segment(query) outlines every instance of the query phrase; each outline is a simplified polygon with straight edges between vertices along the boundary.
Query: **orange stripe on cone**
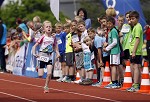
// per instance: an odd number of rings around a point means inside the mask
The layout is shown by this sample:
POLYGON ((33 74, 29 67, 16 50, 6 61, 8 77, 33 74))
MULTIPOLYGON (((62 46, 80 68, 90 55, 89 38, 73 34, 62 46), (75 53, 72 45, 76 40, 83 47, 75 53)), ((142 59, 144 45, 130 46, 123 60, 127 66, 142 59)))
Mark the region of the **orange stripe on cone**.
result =
POLYGON ((92 79, 95 84, 97 81, 97 74, 96 67, 93 72, 93 79, 92 79))
POLYGON ((140 89, 138 92, 142 93, 146 93, 150 92, 150 84, 149 73, 148 66, 148 62, 144 62, 144 66, 142 74, 142 77, 140 89))
POLYGON ((76 77, 76 81, 79 80, 80 80, 80 76, 78 71, 77 70, 76 77))
POLYGON ((106 64, 104 74, 103 81, 100 87, 103 87, 107 85, 111 82, 110 74, 109 63, 107 61, 106 64))
POLYGON ((122 86, 121 90, 124 90, 131 87, 132 85, 132 78, 131 74, 130 61, 127 61, 126 64, 126 66, 124 78, 123 87, 122 86))

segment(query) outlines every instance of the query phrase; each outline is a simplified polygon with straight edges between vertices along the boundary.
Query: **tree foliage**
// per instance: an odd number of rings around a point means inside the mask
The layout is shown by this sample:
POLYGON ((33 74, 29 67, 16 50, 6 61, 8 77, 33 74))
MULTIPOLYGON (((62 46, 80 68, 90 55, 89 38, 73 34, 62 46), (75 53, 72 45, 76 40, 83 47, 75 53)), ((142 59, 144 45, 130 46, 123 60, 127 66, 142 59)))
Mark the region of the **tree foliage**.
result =
POLYGON ((104 14, 105 14, 105 8, 104 10, 102 3, 101 5, 100 0, 92 0, 92 2, 88 1, 90 2, 88 2, 84 0, 82 0, 81 3, 81 7, 85 8, 86 9, 88 14, 88 19, 89 17, 92 21, 92 27, 96 27, 100 25, 99 24, 97 21, 97 18, 104 14))
MULTIPOLYGON (((22 0, 21 4, 19 1, 19 0, 17 2, 11 1, 4 7, 0 9, 0 15, 8 27, 8 28, 10 27, 14 27, 16 26, 15 22, 17 17, 18 18, 30 20, 32 20, 34 16, 39 16, 41 18, 42 22, 45 20, 49 20, 53 23, 51 24, 55 24, 57 21, 50 10, 49 3, 47 3, 47 0, 22 0)), ((61 17, 60 21, 63 22, 65 21, 65 17, 61 12, 60 14, 60 19, 61 17)))

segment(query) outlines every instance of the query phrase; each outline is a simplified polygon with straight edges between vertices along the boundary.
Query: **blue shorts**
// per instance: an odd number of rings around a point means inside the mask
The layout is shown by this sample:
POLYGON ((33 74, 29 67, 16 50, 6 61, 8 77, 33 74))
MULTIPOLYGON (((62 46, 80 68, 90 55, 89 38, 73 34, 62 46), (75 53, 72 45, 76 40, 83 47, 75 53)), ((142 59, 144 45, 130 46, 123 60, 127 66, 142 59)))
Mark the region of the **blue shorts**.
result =
POLYGON ((94 68, 94 66, 91 60, 91 52, 86 52, 88 53, 84 53, 83 62, 84 60, 84 69, 87 71, 95 69, 94 68))

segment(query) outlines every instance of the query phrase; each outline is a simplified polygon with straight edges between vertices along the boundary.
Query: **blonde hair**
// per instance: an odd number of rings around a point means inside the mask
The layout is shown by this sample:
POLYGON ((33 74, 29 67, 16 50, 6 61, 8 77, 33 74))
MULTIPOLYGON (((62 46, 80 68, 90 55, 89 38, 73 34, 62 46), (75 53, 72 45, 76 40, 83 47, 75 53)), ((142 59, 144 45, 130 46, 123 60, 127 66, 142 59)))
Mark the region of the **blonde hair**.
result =
POLYGON ((83 43, 86 43, 87 41, 91 41, 91 38, 88 36, 87 36, 83 39, 83 43))
POLYGON ((43 26, 47 23, 49 23, 52 27, 52 23, 50 21, 46 20, 43 22, 43 26))
POLYGON ((106 10, 106 15, 109 16, 115 17, 117 14, 116 15, 116 10, 113 8, 111 7, 106 10))
POLYGON ((71 23, 70 25, 70 23, 66 23, 62 26, 65 28, 70 28, 71 23))
POLYGON ((41 20, 39 16, 35 16, 33 19, 33 22, 38 23, 39 22, 40 24, 41 20))
POLYGON ((79 22, 83 21, 82 17, 79 16, 75 16, 74 21, 75 19, 78 23, 79 22))
POLYGON ((63 24, 61 22, 57 22, 55 25, 55 27, 63 27, 63 24))

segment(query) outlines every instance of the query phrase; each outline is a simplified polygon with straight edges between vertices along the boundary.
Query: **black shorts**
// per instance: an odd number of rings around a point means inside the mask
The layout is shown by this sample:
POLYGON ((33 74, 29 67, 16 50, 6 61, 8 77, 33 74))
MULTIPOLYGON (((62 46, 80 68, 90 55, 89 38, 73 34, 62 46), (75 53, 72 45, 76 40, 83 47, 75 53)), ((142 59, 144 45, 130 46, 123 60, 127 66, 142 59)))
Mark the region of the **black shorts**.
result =
POLYGON ((127 60, 131 58, 130 57, 129 49, 125 49, 127 50, 124 50, 124 54, 123 59, 127 60))
POLYGON ((66 60, 65 53, 61 55, 60 54, 59 62, 62 62, 60 63, 65 62, 66 62, 66 60))
POLYGON ((68 53, 66 53, 66 65, 69 66, 73 66, 74 64, 74 53, 72 52, 68 53))
POLYGON ((110 62, 110 55, 109 55, 107 56, 106 56, 102 58, 104 64, 104 68, 105 66, 107 61, 110 62))
POLYGON ((131 55, 130 58, 130 62, 136 64, 141 64, 142 62, 142 60, 141 55, 136 55, 133 59, 131 55))
POLYGON ((52 65, 52 60, 50 60, 47 62, 40 61, 40 68, 46 68, 47 65, 52 65))

